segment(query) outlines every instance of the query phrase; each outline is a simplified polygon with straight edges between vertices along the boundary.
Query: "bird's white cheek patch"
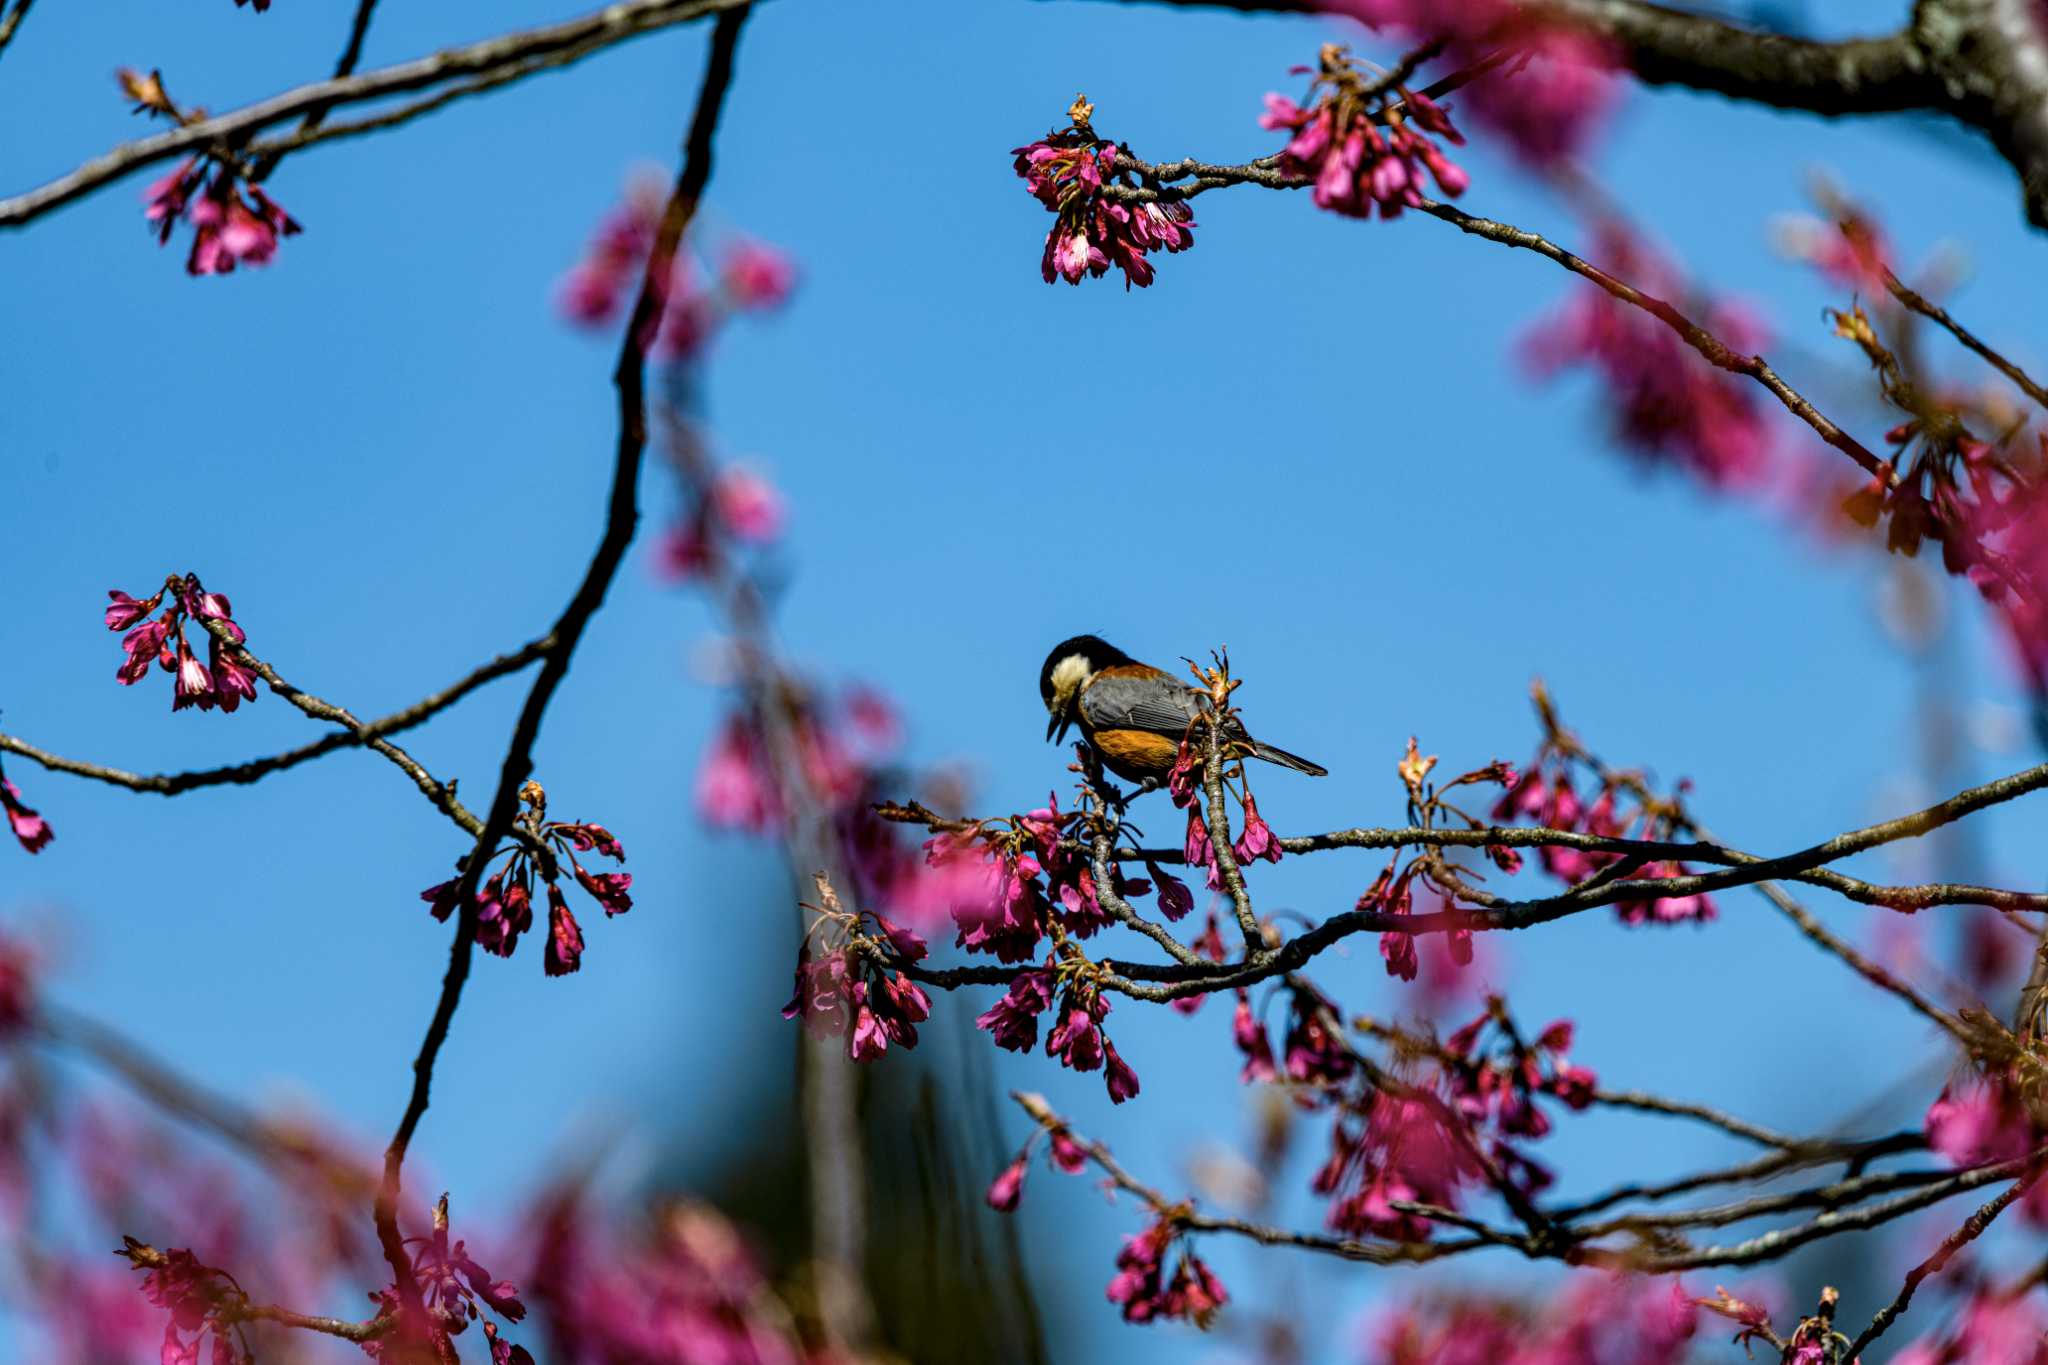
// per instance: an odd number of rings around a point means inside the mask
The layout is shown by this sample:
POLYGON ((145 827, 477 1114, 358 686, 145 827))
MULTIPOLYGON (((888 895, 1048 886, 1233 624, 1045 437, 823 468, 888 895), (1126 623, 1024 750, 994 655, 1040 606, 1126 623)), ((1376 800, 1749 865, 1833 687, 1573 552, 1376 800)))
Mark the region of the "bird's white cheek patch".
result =
POLYGON ((1087 660, 1078 653, 1062 658, 1054 667, 1051 676, 1055 697, 1062 697, 1081 686, 1093 674, 1087 660))

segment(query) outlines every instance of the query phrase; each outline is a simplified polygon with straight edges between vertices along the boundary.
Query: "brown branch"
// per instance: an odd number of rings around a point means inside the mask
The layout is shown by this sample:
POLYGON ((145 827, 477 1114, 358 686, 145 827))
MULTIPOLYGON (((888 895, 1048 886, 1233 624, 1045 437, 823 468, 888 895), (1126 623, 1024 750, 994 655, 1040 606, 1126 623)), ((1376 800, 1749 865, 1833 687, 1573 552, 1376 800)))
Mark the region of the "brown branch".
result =
POLYGON ((13 6, 0 21, 0 54, 11 43, 34 0, 14 0, 13 6))
POLYGON ((217 785, 251 783, 274 773, 329 754, 414 728, 484 684, 522 668, 546 653, 554 637, 543 636, 508 654, 498 656, 450 686, 400 710, 353 728, 339 730, 307 745, 234 765, 168 774, 140 774, 52 754, 11 735, 0 733, 0 751, 18 754, 52 771, 75 775, 140 792, 174 796, 189 790, 217 785))
POLYGON ((272 167, 289 154, 315 144, 354 137, 395 128, 462 99, 514 83, 539 72, 568 66, 616 41, 602 36, 568 48, 512 63, 385 112, 356 120, 332 124, 308 121, 290 135, 255 142, 249 150, 261 165, 272 167))
MULTIPOLYGON (((1341 848, 1392 849, 1410 845, 1437 847, 1565 847, 1643 861, 1696 862, 1735 867, 1763 861, 1756 855, 1733 849, 1702 835, 1701 841, 1645 841, 1529 826, 1458 829, 1414 827, 1358 828, 1280 839, 1281 848, 1293 855, 1341 848)), ((1824 887, 1859 903, 1905 911, 1955 904, 1986 905, 2005 910, 2048 910, 2048 895, 1953 883, 1934 883, 1900 886, 1877 885, 1821 867, 1788 874, 1787 879, 1824 887)), ((883 818, 926 824, 933 830, 972 827, 972 821, 945 821, 914 804, 876 808, 883 818)), ((1112 856, 1118 861, 1152 861, 1170 864, 1185 863, 1180 849, 1118 848, 1112 856)), ((1608 883, 1588 881, 1573 889, 1584 892, 1608 883)))
POLYGON ((1942 1269, 1962 1247, 1980 1235, 2005 1208, 2024 1194, 2039 1177, 2041 1171, 2037 1168, 1979 1208, 1926 1259, 1909 1271, 1897 1297, 1877 1314, 1849 1348, 1845 1358, 1853 1361, 1905 1311, 1920 1283, 1942 1269))
POLYGON ((296 687, 279 675, 271 665, 255 657, 235 638, 230 624, 221 620, 194 618, 240 662, 254 671, 275 693, 308 716, 342 726, 357 742, 385 757, 407 774, 427 799, 465 831, 477 835, 483 826, 457 797, 453 785, 440 782, 404 749, 382 738, 367 734, 366 726, 349 711, 296 687))
MULTIPOLYGON (((646 443, 645 382, 646 351, 666 304, 676 253, 711 175, 715 134, 732 73, 737 40, 751 6, 743 3, 719 11, 678 177, 666 205, 626 329, 614 375, 618 396, 618 431, 604 530, 583 578, 549 634, 554 638, 515 725, 489 813, 465 863, 456 897, 458 925, 436 1007, 414 1065, 409 1101, 387 1150, 376 1209, 378 1237, 409 1311, 420 1312, 419 1291, 411 1278, 396 1218, 403 1164, 412 1136, 429 1105, 433 1071, 469 975, 476 933, 475 896, 488 856, 512 826, 520 790, 533 769, 532 753, 546 709, 565 676, 583 632, 601 604, 631 542, 638 520, 637 481, 646 443)), ((631 10, 624 4, 606 14, 631 10)))
POLYGON ((315 112, 428 88, 572 48, 593 51, 634 36, 740 6, 748 0, 622 0, 601 10, 563 23, 507 34, 375 70, 307 84, 244 107, 126 143, 37 188, 0 201, 0 228, 20 225, 156 162, 221 146, 236 147, 264 128, 315 112))

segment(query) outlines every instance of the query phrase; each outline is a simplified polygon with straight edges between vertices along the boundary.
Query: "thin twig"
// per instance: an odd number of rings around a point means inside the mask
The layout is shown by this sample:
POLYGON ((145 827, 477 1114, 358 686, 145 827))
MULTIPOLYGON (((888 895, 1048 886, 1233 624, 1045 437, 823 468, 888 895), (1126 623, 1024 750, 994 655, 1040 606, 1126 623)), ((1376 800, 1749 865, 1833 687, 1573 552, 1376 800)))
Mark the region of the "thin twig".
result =
POLYGON ((387 740, 368 734, 366 725, 345 709, 301 689, 281 677, 271 665, 255 657, 232 635, 229 623, 213 619, 199 619, 199 623, 242 663, 254 671, 273 692, 310 717, 343 726, 356 741, 390 760, 410 777, 425 797, 460 827, 474 836, 482 831, 482 822, 457 798, 453 785, 440 782, 405 750, 387 740))
POLYGON ((1884 1333, 1895 1320, 1905 1312, 1921 1282, 1940 1271, 1962 1247, 1979 1236, 2006 1207, 2019 1198, 2035 1183, 2041 1173, 2037 1168, 1979 1208, 1927 1258, 1909 1271, 1897 1297, 1878 1313, 1851 1346, 1845 1358, 1855 1360, 1868 1345, 1884 1333))
POLYGON ((374 1179, 366 1167, 352 1164, 295 1129, 270 1121, 238 1102, 217 1093, 180 1074, 138 1044, 91 1017, 44 1003, 37 1008, 35 1023, 40 1036, 57 1045, 74 1049, 100 1066, 169 1115, 191 1123, 281 1169, 296 1172, 315 1171, 338 1196, 367 1199, 374 1190, 374 1179))
POLYGON ((136 791, 171 796, 213 785, 252 783, 268 775, 329 754, 416 727, 486 683, 520 669, 546 653, 554 638, 550 635, 535 640, 510 653, 496 657, 448 687, 402 709, 352 729, 341 729, 307 745, 234 765, 168 774, 140 774, 52 754, 11 735, 0 733, 0 752, 16 753, 52 771, 79 776, 136 791))
POLYGON ((1887 269, 1884 273, 1885 285, 1902 305, 1934 322, 1946 330, 1961 344, 1991 365, 2023 391, 2038 405, 2048 408, 2048 391, 2029 377, 2023 370, 1966 329, 1941 307, 1904 284, 1897 276, 1887 269))

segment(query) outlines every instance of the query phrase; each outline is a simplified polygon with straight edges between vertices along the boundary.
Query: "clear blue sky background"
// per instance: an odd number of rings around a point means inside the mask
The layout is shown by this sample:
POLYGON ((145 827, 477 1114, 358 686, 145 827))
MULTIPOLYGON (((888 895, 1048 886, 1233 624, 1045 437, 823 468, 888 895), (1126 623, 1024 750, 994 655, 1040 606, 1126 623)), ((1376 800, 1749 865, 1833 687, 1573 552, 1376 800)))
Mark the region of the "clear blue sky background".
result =
MULTIPOLYGON (((1538 672, 1604 755, 1696 779, 1698 810, 1731 842, 1775 852, 1905 807, 1919 778, 1914 670, 1878 624, 1873 560, 1830 556, 1761 507, 1641 474, 1604 445, 1588 385, 1527 386, 1511 364, 1519 329, 1566 294, 1562 272, 1424 220, 1355 224, 1255 190, 1201 199, 1196 250, 1164 261, 1151 291, 1038 282, 1043 215, 1012 178, 1007 156, 1086 90, 1101 128, 1146 155, 1242 159, 1270 149, 1256 109, 1338 24, 1105 4, 775 4, 749 26, 721 138, 709 219, 786 245, 804 269, 795 304, 720 341, 708 398, 726 452, 763 461, 793 504, 782 627, 795 657, 824 676, 871 679, 903 700, 918 761, 967 760, 989 809, 1023 809, 1066 780, 1032 686, 1050 641, 1089 628, 1160 661, 1228 642, 1258 728, 1328 764, 1330 780, 1267 779, 1261 806, 1283 833, 1400 818, 1392 765, 1411 732, 1452 766, 1526 757, 1535 742, 1525 685, 1538 672)), ((272 189, 307 226, 269 269, 195 281, 146 235, 134 179, 4 239, 0 507, 4 726, 58 751, 149 771, 219 763, 302 742, 317 730, 273 697, 238 716, 170 714, 163 680, 121 690, 102 595, 189 568, 232 597, 255 649, 300 683, 367 716, 401 705, 545 627, 581 571, 597 530, 612 439, 611 349, 559 324, 550 293, 637 162, 670 166, 702 63, 703 29, 665 33, 392 134, 323 148, 287 164, 272 189)), ((164 801, 7 765, 59 834, 40 859, 0 850, 0 915, 55 926, 68 947, 55 988, 241 1096, 304 1096, 378 1143, 396 1117, 448 939, 414 898, 464 846, 381 759, 348 753, 261 784, 164 801)), ((669 1124, 678 1093, 697 1097, 681 1139, 706 1155, 733 1141, 749 1076, 786 1066, 787 911, 770 851, 697 829, 689 782, 723 698, 690 676, 703 610, 653 581, 641 546, 590 634, 537 751, 556 811, 607 822, 630 848, 637 906, 626 920, 591 924, 584 972, 544 982, 536 948, 478 963, 416 1152, 463 1208, 500 1205, 591 1121, 669 1124)), ((1701 279, 1757 298, 1781 333, 1772 360, 1876 438, 1851 362, 1818 318, 1830 294, 1772 250, 1765 226, 1825 164, 1882 213, 1910 259, 1959 239, 1976 269, 1958 308, 2027 361, 2042 305, 2038 251, 2005 168, 1961 135, 1900 121, 1829 124, 1686 95, 1631 92, 1595 165, 1701 279)), ((1580 1059, 1614 1086, 1656 1085, 1791 1128, 1820 1125, 1913 1075, 1907 1100, 1868 1122, 1912 1121, 1939 1078, 1934 1042, 1812 953, 1761 900, 1731 896, 1712 928, 1629 932, 1590 914, 1515 941, 1505 981, 1526 1018, 1577 1017, 1580 1059)), ((219 0, 169 7, 39 5, 0 70, 0 185, 26 188, 139 131, 110 83, 114 65, 160 66, 177 97, 222 110, 324 71, 340 42, 346 7, 282 0, 262 17, 219 0)), ((1191 1020, 1120 1009, 1115 1034, 1146 1092, 1113 1114, 1097 1081, 1003 1055, 998 1079, 1043 1089, 1142 1171, 1176 1188, 1199 1147, 1249 1130, 1222 1008, 1191 1020)), ((1074 1283, 1061 1358, 1205 1358, 1218 1348, 1174 1327, 1134 1342, 1099 1295, 1132 1214, 1038 1173, 1032 1238, 1074 1283)), ((1546 1146, 1581 1188, 1727 1154, 1716 1140, 1654 1120, 1567 1121, 1546 1146)), ((365 58, 376 65, 565 12, 536 2, 438 7, 386 0, 365 58)), ((485 795, 521 684, 499 685, 407 742, 434 769, 485 795)), ((1568 213, 1475 139, 1467 207, 1578 240, 1568 213)), ((1423 1282, 1292 1260, 1324 1353, 1375 1297, 1423 1282)), ((1266 895, 1316 916, 1347 907, 1371 873, 1364 854, 1264 871, 1266 895)), ((1988 875, 2037 880, 2039 817, 2023 807, 1987 818, 1988 875)), ((1399 1009, 1368 940, 1319 970, 1347 1008, 1399 1009)), ((1960 706, 2012 699, 1994 652, 1968 629, 1951 679, 1960 706)), ((1821 33, 1892 22, 1892 8, 1836 3, 1806 18, 1821 33)), ((1964 777, 2031 761, 2026 751, 1965 755, 1964 777)), ((1250 1298, 1264 1282, 1235 1249, 1215 1253, 1250 1298)), ((1862 936, 1874 911, 1831 916, 1862 936)))

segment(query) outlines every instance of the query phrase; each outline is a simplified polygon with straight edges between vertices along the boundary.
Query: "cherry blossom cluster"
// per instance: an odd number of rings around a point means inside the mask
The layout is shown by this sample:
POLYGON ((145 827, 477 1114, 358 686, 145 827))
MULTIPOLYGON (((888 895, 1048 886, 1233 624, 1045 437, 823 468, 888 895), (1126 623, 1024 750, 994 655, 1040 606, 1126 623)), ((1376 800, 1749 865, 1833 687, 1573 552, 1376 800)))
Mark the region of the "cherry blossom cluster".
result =
POLYGON ((879 769, 892 758, 902 739, 895 707, 881 693, 859 685, 829 695, 810 690, 792 681, 781 698, 790 755, 775 753, 758 714, 749 709, 732 713, 718 729, 695 777, 695 800, 698 813, 709 827, 765 835, 785 829, 791 803, 784 791, 786 781, 802 781, 806 795, 833 813, 852 819, 861 803, 870 798, 879 769))
POLYGON ((1549 18, 1539 9, 1505 0, 1462 0, 1452 5, 1436 0, 1332 0, 1317 7, 1358 18, 1374 28, 1396 30, 1459 74, 1460 98, 1476 119, 1500 137, 1521 160, 1538 170, 1549 170, 1581 153, 1614 104, 1618 93, 1613 77, 1614 55, 1597 37, 1549 18))
MULTIPOLYGON (((549 976, 567 975, 579 969, 584 946, 582 930, 562 891, 563 862, 574 881, 603 908, 608 919, 632 908, 630 872, 592 872, 577 856, 593 854, 623 863, 626 854, 619 842, 602 824, 547 821, 545 792, 537 782, 527 782, 519 792, 522 812, 514 824, 513 837, 490 858, 491 864, 506 858, 506 867, 492 872, 476 893, 474 903, 476 943, 486 951, 509 959, 520 937, 534 924, 534 878, 542 883, 548 907, 548 929, 543 971, 549 976)), ((435 919, 445 921, 458 905, 463 877, 460 873, 419 893, 435 919)))
POLYGON ((172 711, 189 707, 233 713, 243 701, 256 700, 255 675, 237 655, 247 636, 232 618, 228 597, 205 590, 196 574, 170 575, 154 595, 142 600, 113 589, 103 618, 108 630, 121 632, 125 660, 115 675, 122 685, 133 685, 147 675, 152 665, 174 675, 172 711), (208 656, 204 663, 192 652, 183 631, 188 620, 198 625, 208 636, 208 656))
MULTIPOLYGON (((1358 910, 1402 917, 1414 913, 1417 882, 1441 899, 1446 910, 1452 910, 1459 895, 1472 896, 1467 879, 1482 876, 1474 869, 1454 870, 1438 849, 1426 848, 1404 864, 1398 847, 1354 907, 1358 910)), ((1482 828, 1482 823, 1450 799, 1449 793, 1474 784, 1513 784, 1514 770, 1499 761, 1439 783, 1428 780, 1438 762, 1436 755, 1423 756, 1413 736, 1395 770, 1406 790, 1409 819, 1428 829, 1448 816, 1469 828, 1482 828)), ((1410 982, 1417 977, 1419 963, 1414 934, 1389 930, 1380 936, 1379 950, 1388 974, 1410 982)), ((1473 962, 1473 930, 1456 926, 1444 936, 1452 965, 1462 968, 1473 962)), ((1520 869, 1519 855, 1509 848, 1489 847, 1486 853, 1505 873, 1520 869)))
MULTIPOLYGON (((1008 964, 1033 959, 1048 932, 1058 939, 1089 939, 1113 920, 1084 847, 1086 811, 1060 811, 1056 793, 1048 793, 1048 804, 1025 814, 980 821, 935 835, 924 844, 926 867, 941 874, 938 884, 953 894, 947 909, 957 930, 955 946, 971 954, 986 954, 1008 964)), ((1161 913, 1177 921, 1193 908, 1187 885, 1155 868, 1161 913)), ((1113 865, 1108 893, 1123 901, 1154 893, 1154 882, 1125 876, 1113 865)))
MULTIPOLYGON (((714 266, 708 268, 686 252, 677 253, 651 340, 657 356, 671 362, 697 355, 725 321, 737 313, 774 310, 786 302, 795 288, 795 268, 786 255, 767 244, 737 237, 725 245, 714 266)), ((556 291, 561 316, 578 326, 597 330, 612 322, 631 300, 642 279, 659 228, 668 190, 657 175, 637 174, 629 180, 623 202, 603 219, 581 260, 564 275, 556 291)))
POLYGON ((977 1027, 989 1033, 996 1045, 1010 1051, 1029 1052, 1038 1042, 1039 1016, 1051 1009, 1053 1021, 1046 1034, 1044 1052, 1075 1072, 1103 1071, 1108 1095, 1113 1103, 1121 1104, 1140 1093, 1139 1078, 1118 1052, 1102 1026, 1112 1006, 1098 984, 1099 970, 1062 938, 1043 966, 1018 972, 998 1002, 976 1018, 977 1027))
POLYGON ((1857 345, 1871 362, 1886 400, 1908 416, 1884 434, 1893 451, 1886 467, 1894 475, 1875 477, 1846 498, 1842 509, 1852 521, 1869 529, 1883 524, 1887 549, 1910 558, 1929 542, 1938 545, 1945 570, 1967 578, 1992 606, 2026 678, 2037 691, 2048 689, 2048 431, 2035 430, 2029 440, 2025 423, 2007 421, 1988 441, 1976 434, 1966 400, 1915 382, 1859 304, 1833 314, 1837 334, 1857 345))
POLYGON ((542 1200, 532 1231, 532 1268, 521 1278, 548 1330, 547 1359, 564 1365, 700 1365, 716 1362, 798 1365, 807 1359, 826 1364, 793 1340, 787 1313, 776 1299, 761 1260, 736 1228, 709 1206, 686 1200, 657 1205, 639 1235, 621 1234, 619 1218, 603 1216, 580 1189, 554 1189, 542 1200))
POLYGON ((1436 1300, 1408 1301, 1383 1313, 1369 1329, 1360 1365, 1559 1365, 1563 1362, 1627 1362, 1631 1365, 1681 1365, 1691 1357, 1692 1341, 1698 1330, 1698 1309, 1675 1277, 1668 1281, 1602 1272, 1578 1275, 1558 1294, 1533 1303, 1471 1293, 1436 1300))
MULTIPOLYGON (((1540 826, 1610 838, 1669 841, 1692 830, 1684 802, 1691 783, 1682 779, 1669 796, 1657 796, 1641 773, 1612 771, 1594 762, 1571 734, 1558 725, 1540 682, 1533 689, 1547 732, 1535 755, 1491 811, 1494 819, 1503 823, 1527 821, 1540 826), (1574 782, 1575 771, 1588 771, 1597 789, 1591 803, 1583 801, 1574 782)), ((1623 924, 1711 922, 1718 913, 1710 894, 1694 894, 1617 902, 1614 911, 1623 924)), ((1620 855, 1546 845, 1538 853, 1543 869, 1565 883, 1578 883, 1616 863, 1620 855)), ((1681 862, 1651 862, 1631 874, 1632 881, 1692 876, 1692 868, 1681 862)), ((1497 850, 1505 865, 1520 866, 1514 850, 1497 850)))
MULTIPOLYGON (((235 154, 217 150, 188 158, 144 189, 145 216, 161 245, 167 244, 179 220, 187 223, 193 231, 185 269, 193 276, 232 273, 237 265, 262 266, 273 261, 281 238, 298 234, 302 227, 250 177, 250 168, 235 154)), ((141 72, 123 67, 115 74, 122 90, 137 111, 183 126, 205 119, 206 110, 180 108, 168 95, 160 71, 141 72)), ((268 8, 268 0, 255 0, 258 11, 268 8)))
POLYGON ((24 803, 18 788, 0 771, 0 813, 4 813, 10 830, 25 851, 31 854, 37 854, 53 840, 54 832, 45 818, 24 803))
POLYGON ((784 1019, 800 1019, 815 1037, 845 1037, 848 1058, 861 1063, 881 1057, 892 1043, 909 1050, 919 1041, 916 1026, 930 1017, 930 1000, 924 989, 902 973, 901 966, 921 961, 927 954, 926 941, 914 931, 871 911, 846 911, 829 881, 819 876, 820 904, 805 907, 816 914, 802 944, 792 998, 782 1009, 784 1019), (864 927, 872 919, 872 933, 864 927))
MULTIPOLYGON (((1334 1113, 1329 1156, 1312 1180, 1312 1190, 1330 1200, 1327 1224, 1341 1233, 1407 1242, 1429 1241, 1434 1224, 1410 1205, 1460 1209, 1470 1188, 1491 1185, 1527 1200, 1552 1184, 1553 1174, 1520 1146, 1548 1135, 1551 1121, 1534 1100, 1543 1095, 1578 1110, 1590 1103, 1595 1083, 1592 1073, 1569 1062, 1573 1025, 1560 1019, 1526 1042, 1499 998, 1489 998, 1485 1012, 1441 1041, 1374 1024, 1410 1062, 1410 1074, 1397 1077, 1366 1061, 1344 1040, 1334 1004, 1312 988, 1298 982, 1290 987, 1290 1023, 1285 1046, 1285 1076, 1299 1105, 1334 1113)), ((1273 1079, 1275 1074, 1266 1033, 1241 1000, 1235 1035, 1247 1059, 1246 1079, 1273 1079)))
MULTIPOLYGON (((1775 438, 1752 386, 1709 363, 1659 317, 1587 284, 1554 316, 1526 332, 1520 347, 1526 367, 1540 379, 1577 366, 1592 370, 1604 384, 1602 408, 1611 423, 1614 441, 1649 467, 1674 466, 1716 490, 1745 490, 1759 487, 1769 472, 1775 438)), ((1600 221, 1590 259, 1646 294, 1669 300, 1685 300, 1693 292, 1677 268, 1612 219, 1600 221)), ((1767 333, 1749 309, 1723 299, 1692 298, 1680 307, 1737 354, 1750 354, 1764 345, 1767 333)))
POLYGON ((490 1353, 491 1365, 534 1365, 530 1352, 502 1337, 493 1317, 513 1325, 525 1318, 526 1309, 513 1282, 496 1279, 468 1253, 465 1241, 449 1239, 448 1199, 445 1193, 435 1207, 429 1235, 405 1239, 409 1260, 409 1272, 427 1317, 420 1323, 404 1310, 404 1298, 395 1284, 370 1295, 380 1318, 390 1319, 395 1326, 387 1336, 364 1342, 363 1351, 373 1359, 404 1362, 425 1351, 434 1359, 454 1358, 453 1338, 478 1323, 490 1353))
MULTIPOLYGON (((1222 1283, 1189 1246, 1183 1219, 1188 1208, 1155 1209, 1155 1221, 1140 1232, 1127 1236, 1116 1258, 1116 1273, 1105 1290, 1108 1300, 1119 1305, 1125 1321, 1138 1323, 1179 1318, 1206 1329, 1229 1297, 1222 1283), (1167 1272, 1168 1259, 1177 1248, 1179 1253, 1170 1276, 1167 1272)), ((1075 1175, 1087 1168, 1092 1156, 1065 1125, 1057 1122, 1033 1131, 1018 1154, 990 1185, 984 1198, 991 1208, 1008 1213, 1018 1208, 1033 1146, 1043 1134, 1048 1140, 1047 1159, 1053 1169, 1075 1175)))
POLYGON ((134 1267, 145 1270, 141 1288, 148 1302, 168 1312, 161 1352, 162 1365, 198 1365, 202 1343, 211 1335, 213 1365, 239 1365, 253 1358, 236 1332, 233 1318, 223 1316, 223 1308, 246 1298, 230 1274, 199 1262, 187 1248, 163 1252, 125 1236, 122 1254, 134 1267))
POLYGON ((1195 222, 1186 203, 1169 199, 1126 204, 1103 195, 1105 185, 1136 183, 1131 173, 1118 169, 1119 145, 1099 138, 1091 126, 1093 106, 1079 96, 1068 110, 1070 125, 1013 151, 1014 169, 1034 198, 1057 217, 1045 240, 1040 273, 1048 285, 1060 278, 1077 285, 1084 276, 1100 278, 1114 266, 1123 273, 1126 288, 1150 286, 1155 274, 1148 252, 1175 253, 1192 247, 1195 222))
MULTIPOLYGON (((1930 1147, 1958 1168, 2029 1158, 2048 1145, 2048 1126, 2043 1123, 2038 1103, 2030 1104, 2023 1073, 2017 1064, 1946 1084, 1924 1116, 1924 1130, 1930 1147)), ((2037 1228, 2048 1228, 2048 1181, 2035 1181, 2020 1202, 2020 1211, 2037 1228)), ((2038 1056, 2031 1059, 2036 1070, 2042 1065, 2038 1056)))
POLYGON ((1429 97, 1394 80, 1374 78, 1338 44, 1325 44, 1320 55, 1320 67, 1303 103, 1269 92, 1260 126, 1291 134, 1277 161, 1286 176, 1313 183, 1312 198, 1317 207, 1353 218, 1395 218, 1407 207, 1421 206, 1426 172, 1446 196, 1457 197, 1469 186, 1468 174, 1445 156, 1435 138, 1461 146, 1464 140, 1444 108, 1429 97))

